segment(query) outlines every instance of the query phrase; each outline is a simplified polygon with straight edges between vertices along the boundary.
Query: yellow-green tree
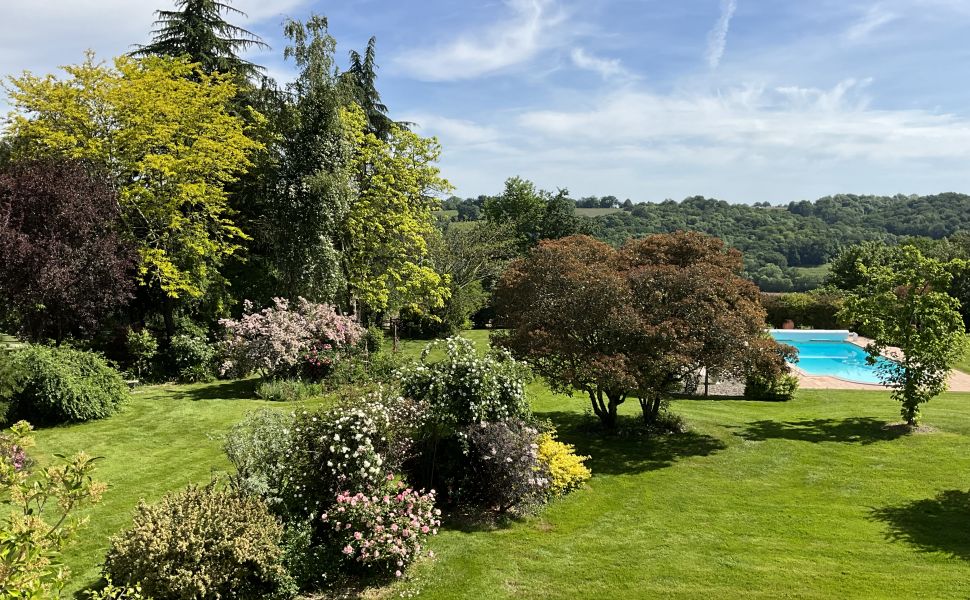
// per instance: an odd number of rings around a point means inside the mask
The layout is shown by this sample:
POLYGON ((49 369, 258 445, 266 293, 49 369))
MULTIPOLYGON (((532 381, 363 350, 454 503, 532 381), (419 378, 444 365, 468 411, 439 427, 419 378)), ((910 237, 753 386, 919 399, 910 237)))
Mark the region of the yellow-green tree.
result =
POLYGON ((110 65, 96 61, 91 53, 82 64, 64 67, 66 77, 24 75, 9 79, 7 89, 13 110, 6 133, 16 140, 17 153, 32 155, 59 155, 81 160, 106 173, 117 189, 126 226, 139 246, 141 283, 157 290, 167 299, 201 297, 210 285, 221 280, 219 268, 227 257, 237 251, 246 236, 232 221, 225 187, 250 165, 248 155, 260 146, 246 135, 244 120, 227 109, 237 90, 230 75, 207 74, 186 60, 163 57, 118 58, 110 65))
POLYGON ((440 146, 435 138, 424 138, 399 126, 392 126, 387 142, 367 132, 367 120, 362 108, 352 104, 341 112, 347 137, 353 148, 351 165, 355 190, 345 223, 342 244, 342 258, 352 304, 360 303, 370 311, 394 314, 405 308, 417 312, 443 305, 449 294, 448 279, 435 271, 431 264, 428 240, 439 233, 436 228, 434 212, 440 204, 437 196, 450 190, 451 186, 441 175, 436 163, 440 153, 440 146))

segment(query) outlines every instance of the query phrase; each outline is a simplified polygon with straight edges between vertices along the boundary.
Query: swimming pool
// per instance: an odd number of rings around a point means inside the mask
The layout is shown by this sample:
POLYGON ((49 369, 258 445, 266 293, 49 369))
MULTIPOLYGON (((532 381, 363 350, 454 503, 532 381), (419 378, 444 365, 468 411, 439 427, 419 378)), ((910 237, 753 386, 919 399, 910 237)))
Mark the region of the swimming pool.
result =
MULTIPOLYGON (((809 375, 831 376, 853 382, 879 384, 876 366, 867 364, 867 354, 863 348, 847 341, 850 335, 849 330, 770 330, 771 335, 778 341, 795 347, 799 350, 797 367, 809 375)), ((878 358, 879 363, 889 363, 888 359, 878 358)))

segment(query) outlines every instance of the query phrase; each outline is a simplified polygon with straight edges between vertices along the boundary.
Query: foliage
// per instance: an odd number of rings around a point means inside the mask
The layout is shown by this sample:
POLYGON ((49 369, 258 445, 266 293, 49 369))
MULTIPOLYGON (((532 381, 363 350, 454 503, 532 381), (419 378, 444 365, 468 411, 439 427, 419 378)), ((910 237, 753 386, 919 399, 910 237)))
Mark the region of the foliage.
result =
POLYGON ((179 382, 194 383, 211 381, 214 377, 217 348, 213 345, 203 336, 187 334, 180 334, 172 337, 168 350, 168 355, 179 382))
POLYGON ((104 574, 125 586, 140 584, 145 594, 154 598, 216 598, 227 597, 257 599, 291 597, 295 590, 282 562, 280 543, 283 533, 282 527, 260 501, 219 489, 214 482, 204 486, 190 486, 182 491, 166 495, 156 504, 139 503, 129 529, 113 537, 104 564, 104 574))
POLYGON ((372 325, 365 330, 363 337, 363 342, 365 350, 370 354, 383 352, 385 340, 385 335, 383 330, 380 326, 372 325))
POLYGON ((550 432, 544 432, 538 436, 537 460, 544 470, 549 473, 549 491, 555 495, 562 495, 583 485, 591 476, 591 470, 583 463, 591 457, 576 455, 574 446, 557 440, 554 434, 550 432))
POLYGON ((784 401, 793 400, 800 382, 796 376, 789 374, 783 374, 773 377, 760 374, 750 374, 745 378, 744 397, 753 400, 784 401))
POLYGON ((226 331, 224 350, 225 359, 220 368, 222 375, 243 376, 256 372, 279 377, 315 371, 323 364, 329 365, 341 358, 342 354, 359 343, 364 331, 355 319, 338 314, 333 306, 313 303, 299 297, 294 307, 286 299, 274 298, 274 305, 255 313, 250 302, 244 302, 244 313, 241 319, 224 319, 220 321, 226 331))
POLYGON ((351 94, 341 82, 334 60, 336 41, 328 34, 326 18, 314 15, 305 22, 286 20, 283 33, 289 41, 283 56, 293 60, 298 73, 296 80, 280 89, 270 80, 248 94, 255 108, 268 117, 257 130, 265 149, 254 157, 255 166, 233 188, 233 205, 239 212, 239 221, 254 237, 244 264, 235 265, 232 277, 234 287, 241 295, 265 305, 274 296, 293 298, 301 296, 315 302, 334 302, 345 288, 338 245, 353 193, 350 163, 352 145, 340 117, 340 109, 350 101, 351 94))
POLYGON ((917 248, 903 247, 896 261, 888 265, 860 266, 864 283, 847 297, 840 317, 860 324, 860 332, 873 339, 866 347, 870 363, 877 365, 878 373, 883 383, 893 388, 893 397, 902 403, 902 416, 911 427, 918 424, 921 405, 947 389, 949 373, 955 362, 961 359, 967 347, 967 337, 959 310, 960 302, 947 293, 953 277, 945 264, 938 260, 924 257, 917 248), (902 354, 889 361, 876 361, 890 347, 898 347, 902 354))
POLYGON ((438 234, 433 213, 439 203, 435 195, 451 189, 435 164, 440 154, 440 146, 436 138, 424 138, 397 126, 392 127, 387 142, 366 131, 366 118, 361 109, 354 105, 342 110, 341 115, 345 130, 353 148, 351 163, 357 191, 346 218, 341 244, 344 273, 350 296, 372 311, 396 313, 405 307, 417 312, 442 306, 448 295, 448 280, 423 263, 429 255, 428 239, 438 234))
POLYGON ((137 329, 129 328, 126 332, 126 346, 131 359, 131 365, 137 377, 144 378, 151 375, 155 359, 158 354, 159 346, 157 338, 147 328, 137 329))
POLYGON ((468 328, 472 316, 487 304, 488 293, 506 265, 515 255, 515 239, 511 228, 484 223, 476 223, 468 227, 449 226, 444 229, 440 241, 432 245, 432 255, 434 266, 437 272, 450 276, 450 294, 443 307, 433 310, 426 314, 406 314, 402 315, 402 328, 409 336, 425 338, 455 335, 462 329, 468 328))
POLYGON ((269 49, 257 35, 227 22, 221 17, 225 13, 234 13, 241 16, 246 14, 230 6, 229 1, 223 2, 216 0, 175 0, 178 11, 162 10, 156 11, 157 18, 152 42, 133 51, 132 56, 148 56, 153 55, 175 57, 187 56, 193 62, 198 63, 205 73, 236 73, 248 79, 258 74, 263 68, 239 57, 238 52, 254 48, 269 49))
POLYGON ((229 460, 235 468, 235 472, 231 477, 232 486, 243 495, 261 498, 274 512, 283 501, 286 483, 285 479, 295 419, 295 414, 268 409, 248 413, 245 418, 230 429, 225 437, 224 450, 229 460))
POLYGON ((665 397, 681 382, 703 367, 718 373, 740 373, 764 327, 764 314, 755 285, 742 277, 741 255, 714 238, 686 231, 629 241, 618 251, 587 236, 573 236, 555 241, 544 241, 526 257, 512 262, 495 291, 495 304, 501 321, 510 328, 495 337, 496 342, 528 362, 559 391, 582 390, 588 395, 594 412, 607 427, 615 427, 618 407, 631 395, 638 396, 645 422, 657 419, 665 397))
POLYGON ((130 391, 120 374, 98 354, 64 347, 52 347, 32 345, 15 352, 13 358, 15 365, 23 374, 23 379, 17 392, 12 395, 7 418, 25 418, 39 423, 52 424, 100 419, 111 415, 130 399, 130 391))
POLYGON ((766 321, 772 326, 778 328, 783 327, 786 322, 790 320, 798 327, 805 326, 818 329, 836 329, 841 325, 837 319, 837 315, 842 306, 843 295, 840 291, 829 288, 824 288, 805 293, 799 292, 780 294, 762 294, 761 301, 766 311, 766 321))
POLYGON ((85 597, 89 600, 150 600, 148 597, 142 594, 141 585, 137 584, 126 586, 116 586, 109 578, 103 588, 96 590, 90 590, 85 593, 85 597))
POLYGON ((487 221, 496 225, 509 227, 515 232, 516 244, 521 252, 536 244, 540 238, 540 232, 546 209, 546 194, 538 190, 532 182, 519 177, 511 177, 505 181, 504 191, 501 195, 489 198, 484 203, 483 211, 487 221))
POLYGON ((228 104, 238 91, 230 75, 207 74, 182 58, 147 57, 139 60, 126 57, 116 58, 112 68, 89 57, 82 64, 64 67, 67 78, 40 77, 28 74, 10 80, 9 97, 14 110, 6 133, 20 141, 25 155, 51 154, 87 162, 103 170, 117 191, 127 233, 136 240, 140 258, 139 281, 168 298, 201 297, 211 285, 220 281, 219 269, 226 258, 236 252, 246 236, 229 217, 226 186, 251 164, 248 155, 260 146, 246 135, 242 118, 230 112, 228 104))
POLYGON ((497 351, 481 356, 470 341, 460 337, 453 337, 427 345, 422 353, 420 364, 402 373, 402 391, 405 396, 419 400, 428 405, 424 423, 432 435, 442 436, 454 433, 474 423, 495 421, 512 418, 522 419, 532 415, 525 394, 525 380, 528 375, 525 365, 516 361, 507 352, 497 351), (441 348, 445 355, 437 360, 429 360, 434 350, 441 348))
POLYGON ((467 442, 466 469, 461 486, 461 500, 504 513, 514 508, 522 512, 542 501, 550 489, 550 475, 547 464, 538 459, 538 430, 519 419, 506 419, 501 421, 477 423, 469 426, 465 432, 467 442))
POLYGON ((270 379, 261 381, 256 390, 256 397, 264 400, 276 402, 300 402, 325 393, 324 387, 320 384, 297 379, 270 379))
POLYGON ((340 548, 345 559, 368 569, 401 577, 404 571, 421 553, 427 539, 436 534, 440 523, 441 511, 435 507, 435 492, 422 493, 409 487, 390 473, 378 489, 354 493, 344 491, 337 495, 335 505, 321 516, 321 520, 329 526, 336 546, 340 548))
POLYGON ((268 411, 254 414, 232 430, 226 441, 226 451, 237 472, 233 480, 239 490, 263 498, 272 510, 291 523, 310 520, 322 512, 339 492, 350 489, 364 491, 375 489, 386 470, 397 470, 410 453, 415 421, 422 413, 411 401, 379 392, 365 397, 345 400, 331 408, 314 411, 301 410, 291 417, 285 417, 268 411))
POLYGON ((55 456, 58 460, 49 466, 34 471, 34 461, 25 452, 34 445, 30 424, 20 421, 0 436, 0 503, 5 509, 0 525, 0 587, 5 598, 42 599, 57 596, 70 574, 61 562, 61 552, 86 520, 77 517, 77 512, 85 506, 98 503, 105 488, 103 484, 91 479, 96 459, 81 452, 70 458, 55 456))
POLYGON ((72 333, 94 333, 102 322, 131 299, 136 258, 135 250, 122 234, 117 193, 102 179, 88 174, 80 163, 60 160, 38 160, 12 164, 0 171, 0 278, 0 298, 19 323, 21 333, 31 340, 63 339, 72 333))
POLYGON ((369 40, 363 55, 354 50, 350 52, 350 63, 347 71, 344 75, 351 84, 357 104, 361 107, 368 121, 368 133, 372 133, 380 139, 385 141, 390 137, 393 127, 404 127, 403 123, 395 123, 387 116, 388 108, 382 101, 376 86, 377 71, 376 56, 376 38, 372 36, 369 40))

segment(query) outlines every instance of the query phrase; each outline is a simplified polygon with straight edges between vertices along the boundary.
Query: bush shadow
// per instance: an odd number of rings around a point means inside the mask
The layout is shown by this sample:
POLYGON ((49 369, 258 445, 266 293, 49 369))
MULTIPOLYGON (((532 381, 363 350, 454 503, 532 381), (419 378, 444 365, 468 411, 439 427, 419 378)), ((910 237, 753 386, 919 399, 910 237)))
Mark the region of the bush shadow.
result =
POLYGON ((890 441, 906 435, 909 431, 908 427, 887 423, 882 420, 869 417, 856 417, 844 419, 809 419, 794 421, 761 420, 747 424, 737 435, 749 441, 764 441, 770 439, 782 439, 815 443, 828 442, 855 443, 867 445, 882 441, 890 441))
POLYGON ((918 500, 897 506, 872 509, 870 518, 883 522, 888 526, 887 539, 909 544, 924 552, 942 552, 966 561, 970 561, 970 538, 966 534, 970 524, 970 491, 949 490, 939 493, 936 497, 918 500))
POLYGON ((195 385, 189 388, 172 389, 166 390, 166 396, 178 400, 200 401, 205 400, 221 400, 254 399, 256 390, 261 380, 257 378, 227 381, 219 381, 208 384, 195 385))
POLYGON ((643 430, 638 418, 624 419, 617 431, 604 430, 596 418, 572 412, 559 411, 538 413, 538 417, 550 419, 556 427, 559 439, 575 446, 577 453, 591 457, 587 463, 593 473, 617 475, 640 473, 669 467, 681 459, 698 456, 708 456, 727 447, 724 442, 712 436, 692 431, 676 433, 666 433, 643 430))

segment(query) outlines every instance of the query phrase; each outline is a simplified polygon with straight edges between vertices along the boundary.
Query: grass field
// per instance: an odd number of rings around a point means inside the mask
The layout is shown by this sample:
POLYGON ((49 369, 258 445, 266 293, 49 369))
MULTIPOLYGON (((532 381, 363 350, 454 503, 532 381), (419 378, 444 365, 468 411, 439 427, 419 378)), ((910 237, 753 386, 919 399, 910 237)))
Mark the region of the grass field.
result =
MULTIPOLYGON (((539 515, 493 530, 446 529, 432 543, 438 558, 419 564, 410 580, 376 594, 390 596, 418 591, 426 598, 964 598, 970 595, 970 394, 947 394, 928 403, 924 421, 937 430, 908 436, 885 424, 898 420, 898 406, 882 392, 801 391, 792 403, 701 400, 677 400, 671 407, 692 426, 688 434, 660 438, 606 437, 593 430, 582 400, 553 394, 538 382, 530 387, 536 413, 557 423, 562 437, 592 457, 593 478, 588 487, 546 507, 539 515)), ((91 512, 92 521, 67 558, 76 575, 72 591, 95 581, 108 536, 126 525, 139 498, 152 500, 191 481, 204 481, 226 467, 219 435, 248 411, 270 404, 250 399, 252 381, 146 388, 125 412, 105 421, 39 431, 38 442, 41 450, 69 452, 81 448, 104 457, 98 476, 111 484, 104 503, 91 512)), ((424 344, 404 341, 402 351, 415 355, 424 344)), ((475 342, 484 343, 486 332, 473 332, 475 342)), ((636 403, 622 407, 632 419, 636 403)))
POLYGON ((596 217, 620 212, 623 209, 615 208, 576 208, 575 213, 577 216, 596 217))

